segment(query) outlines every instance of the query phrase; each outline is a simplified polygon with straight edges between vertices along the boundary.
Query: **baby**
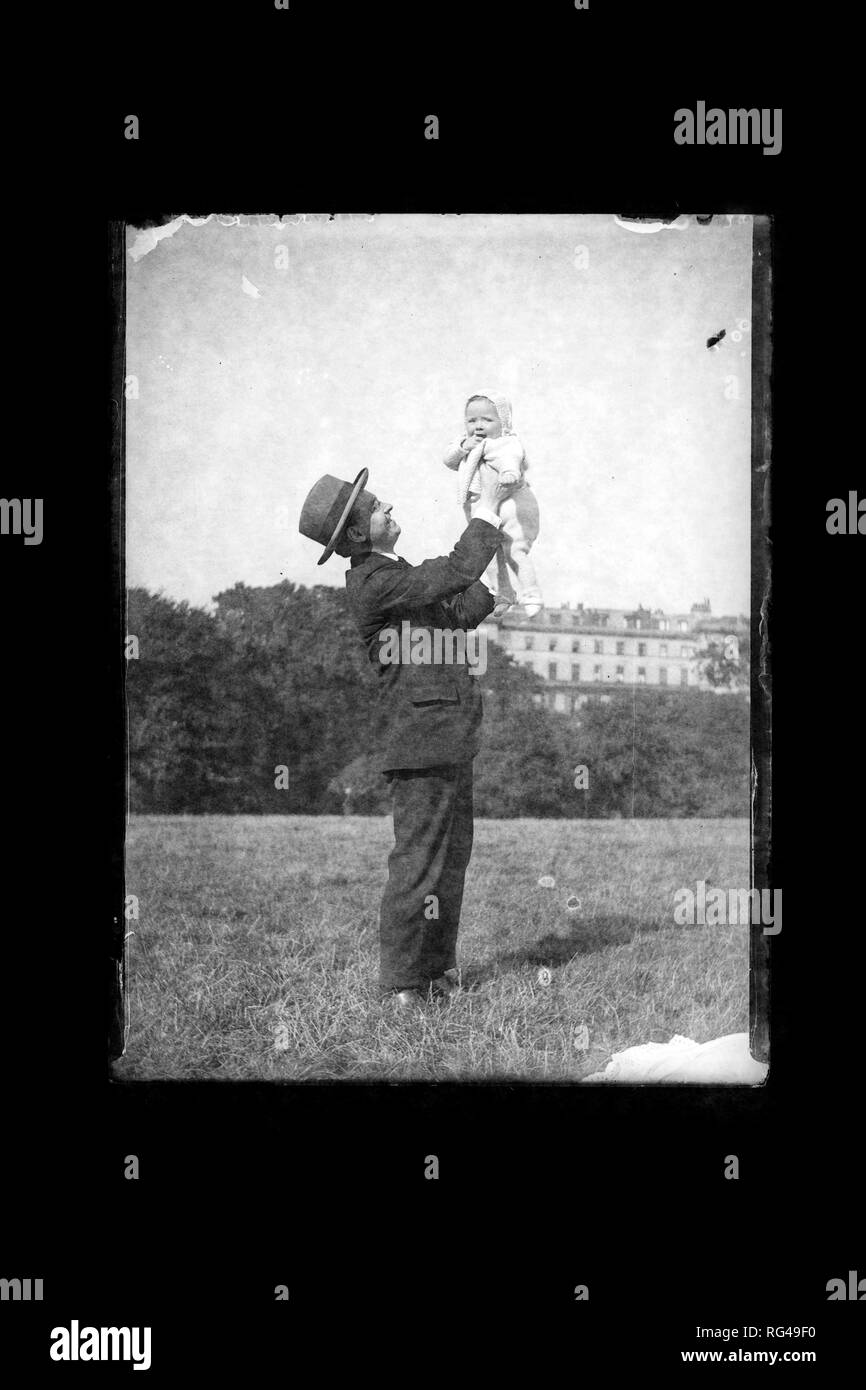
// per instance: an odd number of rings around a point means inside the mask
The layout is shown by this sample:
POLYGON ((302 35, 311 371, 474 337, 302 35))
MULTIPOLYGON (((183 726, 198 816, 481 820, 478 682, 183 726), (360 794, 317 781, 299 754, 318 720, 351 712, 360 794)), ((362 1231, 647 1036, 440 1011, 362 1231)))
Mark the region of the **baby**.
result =
POLYGON ((509 573, 509 568, 517 577, 522 605, 531 617, 541 610, 542 598, 529 552, 539 532, 539 515, 537 501, 524 477, 528 464, 523 446, 511 426, 512 414, 509 400, 496 391, 472 395, 465 405, 464 437, 448 451, 443 462, 458 473, 459 497, 468 521, 472 505, 480 496, 479 475, 482 468, 492 468, 499 474, 500 482, 513 485, 499 509, 503 535, 496 557, 495 576, 492 563, 484 579, 497 600, 491 617, 499 617, 518 600, 509 573))

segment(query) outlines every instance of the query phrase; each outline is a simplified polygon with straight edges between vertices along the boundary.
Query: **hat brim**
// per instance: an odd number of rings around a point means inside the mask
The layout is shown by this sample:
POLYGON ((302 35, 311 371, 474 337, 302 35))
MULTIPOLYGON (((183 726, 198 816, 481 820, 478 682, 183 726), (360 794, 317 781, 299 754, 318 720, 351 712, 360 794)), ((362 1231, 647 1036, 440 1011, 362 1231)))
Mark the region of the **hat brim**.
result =
POLYGON ((317 563, 321 565, 329 558, 340 539, 350 514, 359 494, 365 486, 370 472, 367 468, 363 468, 354 481, 347 503, 332 535, 317 563))

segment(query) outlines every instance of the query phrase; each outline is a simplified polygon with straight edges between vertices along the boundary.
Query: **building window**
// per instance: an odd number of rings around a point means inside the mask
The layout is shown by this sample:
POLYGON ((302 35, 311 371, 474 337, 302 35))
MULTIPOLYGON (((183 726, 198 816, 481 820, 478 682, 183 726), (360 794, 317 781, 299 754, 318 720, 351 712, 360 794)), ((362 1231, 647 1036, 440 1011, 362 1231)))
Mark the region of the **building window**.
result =
POLYGON ((603 650, 603 641, 600 639, 596 639, 594 642, 594 654, 602 654, 603 650))
POLYGON ((616 655, 625 655, 625 642, 617 640, 616 645, 616 655))
POLYGON ((602 667, 600 664, 596 664, 593 669, 593 679, 598 682, 602 682, 602 667))
POLYGON ((534 636, 528 633, 525 638, 525 650, 530 651, 534 649, 534 636))
POLYGON ((659 650, 661 656, 667 657, 668 653, 668 645, 665 643, 661 643, 659 650))
POLYGON ((579 639, 572 639, 571 650, 572 648, 572 653, 580 653, 581 648, 579 639))
POLYGON ((624 667, 618 665, 616 668, 616 679, 618 683, 624 683, 624 667))
POLYGON ((573 682, 580 682, 581 676, 581 668, 579 663, 572 663, 571 670, 571 678, 573 682))
POLYGON ((690 649, 688 645, 682 643, 681 648, 681 657, 688 657, 690 654, 690 649))
POLYGON ((659 629, 662 631, 667 631, 669 626, 668 620, 665 618, 661 618, 659 621, 659 629))
POLYGON ((548 679, 554 682, 557 678, 557 662, 548 662, 548 679))
POLYGON ((550 625, 559 625, 561 616, 561 614, 557 612, 548 612, 548 617, 550 625))
POLYGON ((666 667, 659 667, 659 683, 662 685, 668 685, 668 672, 666 667))
POLYGON ((680 673, 680 684, 684 687, 688 685, 688 667, 682 667, 680 673))
POLYGON ((680 620, 679 625, 680 631, 688 631, 688 624, 687 620, 682 619, 684 620, 680 620))
POLYGON ((551 651, 555 651, 557 648, 557 640, 554 636, 548 639, 548 649, 551 651))
POLYGON ((641 621, 640 617, 635 619, 635 624, 634 624, 636 629, 640 629, 641 627, 641 621))
POLYGON ((647 642, 638 642, 638 656, 647 656, 647 642))
POLYGON ((639 666, 637 670, 637 683, 642 684, 646 684, 646 667, 639 666))

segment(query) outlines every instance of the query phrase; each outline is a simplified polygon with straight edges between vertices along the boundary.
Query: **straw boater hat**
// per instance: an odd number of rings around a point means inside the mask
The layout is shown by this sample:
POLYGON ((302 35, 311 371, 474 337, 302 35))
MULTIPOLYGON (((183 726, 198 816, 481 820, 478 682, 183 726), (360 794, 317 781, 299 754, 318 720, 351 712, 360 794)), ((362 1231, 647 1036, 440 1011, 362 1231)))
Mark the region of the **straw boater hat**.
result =
POLYGON ((310 491, 303 506, 299 524, 300 533, 324 546, 324 552, 317 562, 320 566, 329 558, 342 536, 352 510, 367 481, 369 470, 364 467, 351 485, 331 475, 323 475, 310 491))

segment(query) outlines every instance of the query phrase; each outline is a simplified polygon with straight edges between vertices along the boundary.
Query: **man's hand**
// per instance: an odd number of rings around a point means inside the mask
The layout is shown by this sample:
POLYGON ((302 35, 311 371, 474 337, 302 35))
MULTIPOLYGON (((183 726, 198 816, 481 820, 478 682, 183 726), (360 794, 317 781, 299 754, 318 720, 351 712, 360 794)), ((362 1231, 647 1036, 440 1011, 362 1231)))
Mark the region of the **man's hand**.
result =
POLYGON ((482 468, 479 472, 483 475, 479 480, 479 502, 489 509, 497 512, 501 503, 510 493, 510 485, 502 482, 499 474, 490 468, 482 468))

